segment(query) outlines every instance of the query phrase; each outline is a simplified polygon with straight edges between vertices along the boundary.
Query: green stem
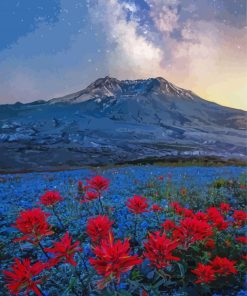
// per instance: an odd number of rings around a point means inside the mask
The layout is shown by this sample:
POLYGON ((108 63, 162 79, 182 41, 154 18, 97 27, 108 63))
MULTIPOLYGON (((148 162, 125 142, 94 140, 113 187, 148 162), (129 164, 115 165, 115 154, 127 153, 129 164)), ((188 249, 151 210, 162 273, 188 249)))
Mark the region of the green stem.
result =
POLYGON ((51 259, 50 258, 44 249, 41 243, 39 242, 38 244, 41 250, 46 257, 47 259, 51 259))
POLYGON ((86 264, 85 260, 81 254, 79 252, 78 254, 82 261, 84 267, 87 273, 88 273, 88 268, 86 264))
MULTIPOLYGON (((61 292, 61 288, 62 290, 63 288, 62 289, 61 286, 57 284, 54 280, 50 279, 49 280, 52 284, 53 282, 53 285, 59 289, 61 292)), ((81 296, 74 290, 73 286, 71 290, 72 290, 72 292, 77 296, 81 296)))
POLYGON ((37 290, 41 293, 41 295, 45 296, 45 295, 42 291, 38 286, 36 286, 37 290))
POLYGON ((54 205, 52 208, 53 212, 60 224, 63 230, 65 230, 64 224, 62 222, 59 216, 56 211, 54 205))
POLYGON ((135 241, 137 241, 137 237, 136 239, 137 233, 137 224, 138 220, 137 215, 135 215, 135 219, 134 230, 134 237, 135 241))
POLYGON ((87 287, 83 281, 80 276, 80 272, 78 271, 77 270, 75 265, 74 270, 75 274, 80 282, 84 290, 84 291, 86 294, 83 293, 82 295, 88 295, 87 292, 88 292, 88 288, 87 287))
POLYGON ((100 198, 98 198, 101 210, 102 214, 104 214, 104 211, 102 202, 100 196, 98 197, 100 198))
POLYGON ((160 218, 158 213, 156 213, 157 220, 159 225, 161 224, 160 218))

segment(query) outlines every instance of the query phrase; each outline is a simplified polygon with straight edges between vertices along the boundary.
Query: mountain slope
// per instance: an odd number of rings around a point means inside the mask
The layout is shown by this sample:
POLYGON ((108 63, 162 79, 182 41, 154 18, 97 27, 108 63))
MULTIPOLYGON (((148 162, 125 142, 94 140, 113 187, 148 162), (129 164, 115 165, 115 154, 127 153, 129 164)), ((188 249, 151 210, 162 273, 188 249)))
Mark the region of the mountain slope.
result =
POLYGON ((177 87, 163 78, 155 78, 144 80, 130 80, 120 81, 114 78, 107 77, 96 80, 85 89, 76 93, 47 101, 39 101, 28 104, 0 105, 0 151, 1 155, 0 166, 2 170, 21 168, 23 169, 56 168, 63 165, 72 166, 90 164, 94 165, 121 162, 149 158, 167 158, 171 157, 182 158, 192 156, 202 157, 214 156, 222 158, 246 158, 246 112, 221 106, 217 104, 204 100, 190 91, 177 87))

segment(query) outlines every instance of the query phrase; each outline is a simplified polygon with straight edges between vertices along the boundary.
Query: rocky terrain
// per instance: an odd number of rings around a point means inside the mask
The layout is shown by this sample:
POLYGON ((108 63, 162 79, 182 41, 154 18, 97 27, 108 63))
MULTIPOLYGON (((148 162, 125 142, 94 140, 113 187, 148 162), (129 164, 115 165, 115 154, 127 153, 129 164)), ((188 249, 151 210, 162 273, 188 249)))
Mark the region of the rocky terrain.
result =
POLYGON ((89 165, 99 165, 149 159, 179 159, 195 157, 215 157, 223 159, 231 159, 246 160, 246 111, 228 108, 202 99, 192 92, 178 87, 162 78, 155 78, 144 80, 126 80, 122 81, 109 77, 97 80, 82 91, 60 98, 55 98, 48 101, 37 101, 26 104, 0 105, 0 170, 5 172, 23 170, 40 170, 65 168, 89 165))

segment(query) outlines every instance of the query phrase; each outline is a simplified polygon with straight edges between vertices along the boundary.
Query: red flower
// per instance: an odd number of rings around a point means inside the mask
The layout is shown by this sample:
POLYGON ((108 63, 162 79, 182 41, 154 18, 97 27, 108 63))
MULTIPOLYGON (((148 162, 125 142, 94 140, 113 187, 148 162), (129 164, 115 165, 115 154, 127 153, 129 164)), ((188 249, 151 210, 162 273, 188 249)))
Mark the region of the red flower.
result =
POLYGON ((228 226, 228 224, 225 220, 224 222, 224 218, 221 214, 219 210, 215 207, 211 207, 207 209, 208 221, 212 222, 213 226, 217 228, 219 230, 223 230, 227 228, 228 226))
POLYGON ((141 295, 142 296, 148 296, 148 292, 144 290, 142 290, 141 295))
POLYGON ((130 212, 134 213, 135 214, 140 214, 146 212, 147 212, 148 205, 146 201, 148 200, 144 197, 135 195, 133 196, 135 197, 128 199, 127 206, 130 212))
POLYGON ((200 212, 200 211, 196 213, 194 217, 198 219, 199 220, 205 220, 203 221, 207 220, 207 216, 204 212, 200 212))
POLYGON ((82 198, 81 203, 92 201, 99 198, 100 197, 98 192, 94 191, 87 191, 84 197, 82 198))
POLYGON ((215 280, 215 272, 212 267, 213 266, 208 265, 204 265, 200 263, 199 263, 196 269, 192 270, 192 274, 193 272, 197 277, 198 279, 194 282, 197 283, 209 283, 215 280))
POLYGON ((243 255, 242 258, 243 260, 247 260, 247 255, 243 255))
POLYGON ((162 175, 157 178, 161 181, 165 180, 164 179, 164 175, 163 177, 162 175))
POLYGON ((162 225, 166 231, 168 231, 173 230, 176 226, 174 222, 170 220, 166 220, 162 225))
POLYGON ((194 217, 194 214, 192 210, 185 208, 181 209, 183 210, 182 215, 185 217, 194 217))
POLYGON ((245 224, 247 219, 247 215, 246 212, 245 212, 242 210, 235 210, 233 216, 236 225, 241 226, 245 224))
POLYGON ((133 256, 130 255, 130 249, 129 242, 130 241, 126 240, 122 242, 118 239, 115 243, 113 236, 110 232, 108 239, 102 240, 100 245, 95 247, 93 251, 97 258, 90 258, 89 261, 91 265, 95 268, 99 275, 103 276, 105 278, 101 281, 99 286, 104 287, 104 284, 110 279, 114 277, 119 281, 121 274, 129 271, 135 266, 142 263, 142 260, 135 255, 133 256))
POLYGON ((48 191, 43 195, 41 196, 40 200, 40 204, 41 204, 48 207, 53 206, 59 202, 60 202, 64 199, 59 195, 61 194, 57 191, 48 191))
POLYGON ((40 296, 42 295, 37 285, 41 284, 41 280, 36 278, 46 267, 46 264, 43 263, 39 261, 32 265, 31 264, 30 259, 18 260, 20 259, 15 258, 15 263, 11 266, 12 270, 13 271, 4 270, 3 272, 5 276, 7 282, 8 282, 6 286, 11 294, 17 295, 23 291, 27 296, 30 291, 33 291, 36 295, 40 296))
POLYGON ((170 207, 174 208, 176 211, 177 208, 181 208, 181 206, 179 202, 171 202, 170 205, 170 207))
POLYGON ((245 236, 238 236, 240 237, 236 237, 236 241, 244 244, 247 244, 247 237, 245 236))
POLYGON ((71 265, 76 266, 77 264, 74 260, 74 256, 76 252, 81 252, 82 250, 83 249, 79 247, 80 242, 78 241, 72 244, 72 237, 70 237, 68 232, 66 232, 59 242, 54 242, 53 247, 51 248, 46 248, 45 251, 49 253, 53 253, 55 256, 55 258, 52 258, 50 261, 51 266, 55 265, 60 262, 64 261, 71 264, 71 265))
POLYGON ((170 204, 170 208, 171 206, 179 216, 180 215, 183 213, 183 209, 179 203, 177 202, 171 202, 170 204))
POLYGON ((218 218, 214 220, 213 226, 217 228, 219 230, 223 230, 227 229, 229 224, 222 218, 224 217, 218 217, 218 218))
POLYGON ((34 208, 34 209, 23 211, 21 212, 19 217, 16 219, 16 223, 14 226, 25 235, 20 238, 14 240, 17 242, 20 241, 25 241, 25 240, 31 243, 35 244, 39 243, 42 239, 44 237, 53 234, 51 230, 51 226, 47 223, 47 218, 50 214, 43 212, 41 208, 34 208))
POLYGON ((177 227, 173 232, 173 238, 179 240, 185 249, 189 248, 191 244, 195 243, 196 241, 200 241, 204 240, 209 237, 213 234, 212 228, 207 222, 199 220, 195 218, 185 218, 184 220, 180 221, 180 226, 177 227))
POLYGON ((210 263, 215 272, 220 275, 226 276, 233 273, 234 274, 238 273, 237 272, 237 271, 234 265, 235 265, 236 262, 234 261, 232 261, 224 257, 224 259, 218 256, 214 258, 210 263))
POLYGON ((92 178, 93 179, 87 180, 87 181, 89 188, 96 190, 96 191, 101 193, 101 192, 106 190, 110 187, 109 186, 110 181, 102 176, 96 176, 92 178))
POLYGON ((79 194, 83 194, 87 189, 87 186, 84 186, 82 181, 78 181, 78 192, 79 194))
POLYGON ((107 216, 98 215, 97 217, 88 219, 87 228, 87 233, 95 244, 99 242, 107 237, 111 229, 111 227, 113 224, 107 216))
POLYGON ((220 206, 221 211, 225 213, 229 212, 231 210, 231 206, 227 203, 221 203, 220 206))
POLYGON ((212 239, 208 239, 205 243, 205 247, 209 249, 214 249, 215 247, 215 241, 212 239))
POLYGON ((163 211, 162 210, 162 209, 159 205, 155 204, 153 204, 152 207, 152 211, 157 212, 163 211))
POLYGON ((188 193, 187 192, 186 188, 181 188, 180 190, 180 194, 183 196, 184 196, 188 193))
POLYGON ((160 269, 170 265, 170 261, 178 261, 181 259, 180 258, 173 255, 172 252, 177 248, 178 244, 178 242, 173 241, 167 238, 165 234, 160 235, 160 232, 156 232, 154 233, 149 235, 149 239, 148 240, 144 245, 145 249, 144 256, 150 260, 152 264, 153 265, 160 269))

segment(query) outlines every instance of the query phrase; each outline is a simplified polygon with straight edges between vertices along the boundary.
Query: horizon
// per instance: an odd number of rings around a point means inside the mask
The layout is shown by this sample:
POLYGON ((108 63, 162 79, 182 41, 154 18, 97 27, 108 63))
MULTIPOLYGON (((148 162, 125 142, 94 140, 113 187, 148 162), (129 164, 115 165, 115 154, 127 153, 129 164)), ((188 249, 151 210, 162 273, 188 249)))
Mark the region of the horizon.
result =
POLYGON ((79 90, 76 90, 71 93, 67 93, 58 97, 54 97, 43 99, 38 99, 33 101, 25 102, 18 101, 10 103, 1 103, 0 101, 0 105, 8 105, 23 104, 27 104, 41 101, 42 102, 48 102, 53 99, 58 99, 84 90, 92 84, 96 82, 97 80, 102 79, 110 78, 111 79, 115 79, 121 82, 122 81, 143 81, 151 79, 163 79, 176 86, 177 87, 187 91, 193 92, 192 93, 204 100, 210 102, 226 107, 233 109, 245 111, 247 112, 247 110, 239 108, 227 106, 228 105, 224 105, 216 101, 208 100, 202 97, 193 91, 193 90, 182 88, 170 81, 169 81, 163 77, 150 77, 146 79, 118 79, 118 78, 107 75, 104 77, 99 77, 95 80, 88 84, 86 87, 79 90))
POLYGON ((76 0, 24 1, 14 0, 10 2, 0 3, 2 36, 0 43, 0 104, 10 104, 18 101, 24 103, 64 96, 82 90, 94 81, 107 75, 122 80, 147 79, 151 77, 161 77, 182 88, 192 91, 205 100, 236 109, 247 110, 246 92, 247 62, 246 53, 247 49, 246 26, 246 2, 242 0, 228 2, 220 0, 203 0, 197 3, 189 0, 155 0, 76 0))

